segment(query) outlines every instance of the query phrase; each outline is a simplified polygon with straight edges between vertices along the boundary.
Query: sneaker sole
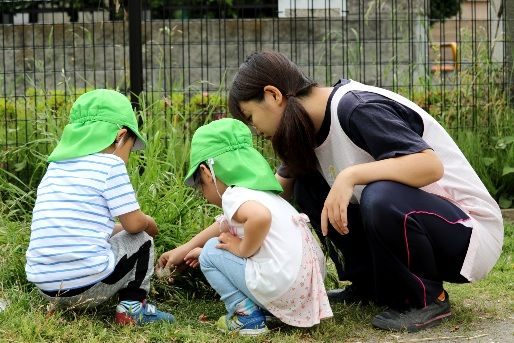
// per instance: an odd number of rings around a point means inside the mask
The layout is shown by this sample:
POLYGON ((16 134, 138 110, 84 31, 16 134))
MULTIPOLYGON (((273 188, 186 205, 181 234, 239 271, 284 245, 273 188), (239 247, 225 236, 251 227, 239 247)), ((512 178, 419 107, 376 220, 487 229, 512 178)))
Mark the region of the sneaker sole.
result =
POLYGON ((424 323, 419 324, 415 324, 414 326, 407 329, 409 333, 420 331, 420 330, 436 326, 446 318, 447 318, 451 316, 451 312, 447 312, 435 317, 428 321, 424 323))
POLYGON ((257 329, 243 329, 239 330, 239 335, 244 336, 255 336, 267 333, 268 331, 267 327, 263 327, 265 328, 257 329))
MULTIPOLYGON (((269 330, 265 326, 264 328, 258 329, 245 329, 237 330, 236 333, 237 331, 240 336, 257 336, 259 335, 268 333, 269 330)), ((217 330, 225 334, 229 334, 236 331, 231 331, 221 328, 217 327, 217 330)))
POLYGON ((376 319, 376 318, 372 321, 372 325, 377 328, 390 331, 406 331, 410 333, 418 332, 418 331, 436 326, 443 320, 451 316, 451 312, 447 312, 439 315, 433 318, 428 321, 423 323, 417 324, 407 327, 390 327, 390 321, 386 320, 376 319))

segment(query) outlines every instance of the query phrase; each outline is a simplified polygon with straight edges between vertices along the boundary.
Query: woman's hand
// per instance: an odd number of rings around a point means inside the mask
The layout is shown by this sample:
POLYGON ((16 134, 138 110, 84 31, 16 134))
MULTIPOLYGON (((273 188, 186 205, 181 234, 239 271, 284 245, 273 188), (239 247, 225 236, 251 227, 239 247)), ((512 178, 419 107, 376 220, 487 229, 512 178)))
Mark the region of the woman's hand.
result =
POLYGON ((245 257, 246 256, 241 256, 240 247, 241 241, 242 241, 239 237, 235 236, 228 232, 224 232, 220 234, 218 238, 220 243, 215 246, 220 249, 226 250, 237 256, 241 257, 245 257))
POLYGON ((199 257, 201 253, 202 249, 203 248, 197 247, 188 252, 184 258, 185 264, 192 268, 197 268, 199 265, 199 257))
POLYGON ((349 233, 347 217, 347 208, 353 193, 354 185, 351 176, 343 171, 338 174, 326 199, 324 205, 321 216, 321 229, 324 236, 328 235, 328 222, 342 235, 349 233))

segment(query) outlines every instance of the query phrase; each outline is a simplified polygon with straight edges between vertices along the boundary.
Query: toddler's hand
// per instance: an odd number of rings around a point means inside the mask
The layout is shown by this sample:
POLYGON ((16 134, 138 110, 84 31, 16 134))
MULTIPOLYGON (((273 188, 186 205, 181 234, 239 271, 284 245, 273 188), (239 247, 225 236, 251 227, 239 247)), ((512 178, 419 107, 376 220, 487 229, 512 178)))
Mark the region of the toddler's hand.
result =
POLYGON ((183 264, 184 262, 184 258, 188 252, 187 247, 186 249, 183 245, 176 248, 166 252, 161 255, 158 260, 158 267, 163 268, 168 268, 173 269, 183 264))
POLYGON ((203 248, 198 247, 193 249, 184 257, 185 264, 192 268, 197 268, 199 265, 199 257, 201 253, 202 249, 203 248))
POLYGON ((237 256, 243 257, 240 252, 239 248, 241 243, 241 239, 238 237, 228 232, 224 232, 219 235, 218 239, 220 243, 216 245, 217 248, 226 250, 237 256))

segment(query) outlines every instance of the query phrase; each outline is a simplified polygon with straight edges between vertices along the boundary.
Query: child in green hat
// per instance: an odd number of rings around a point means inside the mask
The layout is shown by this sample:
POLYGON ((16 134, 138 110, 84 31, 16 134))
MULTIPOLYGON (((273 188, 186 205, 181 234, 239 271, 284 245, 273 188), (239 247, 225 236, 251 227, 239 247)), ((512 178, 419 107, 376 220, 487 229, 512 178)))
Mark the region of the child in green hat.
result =
POLYGON ((252 136, 248 127, 240 121, 228 118, 215 121, 198 129, 192 139, 189 171, 185 183, 200 188, 207 201, 222 208, 223 213, 214 224, 204 230, 184 245, 163 254, 159 259, 159 268, 167 268, 185 263, 194 267, 199 265, 207 280, 220 296, 227 309, 227 315, 221 317, 216 325, 224 331, 237 331, 243 335, 256 335, 266 332, 265 310, 287 324, 300 327, 309 327, 319 323, 321 319, 331 317, 332 313, 324 287, 325 266, 323 253, 307 227, 308 217, 300 214, 286 201, 278 195, 282 190, 269 165, 259 152, 253 148, 252 136))
POLYGON ((136 118, 129 100, 123 95, 113 90, 99 89, 81 95, 72 106, 69 124, 65 127, 60 141, 49 157, 49 166, 37 190, 37 197, 33 213, 30 242, 26 255, 26 272, 28 280, 37 286, 45 298, 58 307, 90 307, 98 305, 118 293, 119 303, 116 309, 115 321, 120 324, 141 324, 156 321, 174 322, 174 318, 171 314, 157 310, 155 306, 146 302, 153 270, 154 251, 153 238, 158 232, 155 220, 141 211, 127 173, 126 166, 130 151, 143 148, 146 143, 138 130, 136 118), (114 224, 117 216, 121 224, 114 224))

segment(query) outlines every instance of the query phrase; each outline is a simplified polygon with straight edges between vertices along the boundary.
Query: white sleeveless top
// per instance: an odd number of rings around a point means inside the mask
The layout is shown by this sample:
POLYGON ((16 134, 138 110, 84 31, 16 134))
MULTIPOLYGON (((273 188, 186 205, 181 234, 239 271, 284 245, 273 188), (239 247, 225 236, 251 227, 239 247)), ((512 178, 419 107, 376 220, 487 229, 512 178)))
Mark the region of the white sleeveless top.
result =
MULTIPOLYGON (((352 165, 376 161, 371 155, 353 143, 343 130, 337 114, 338 104, 346 93, 350 91, 362 91, 375 93, 386 97, 412 109, 419 114, 423 122, 424 128, 422 138, 434 151, 444 165, 444 175, 440 180, 421 188, 430 193, 443 197, 455 204, 472 219, 466 224, 473 228, 468 250, 460 273, 470 281, 475 281, 484 277, 493 267, 501 253, 503 242, 503 221, 499 207, 465 157, 458 147, 442 126, 423 109, 411 101, 393 92, 380 88, 365 85, 355 81, 351 81, 341 86, 334 92, 330 106, 331 119, 330 130, 326 139, 315 151, 323 176, 331 187, 339 172, 352 165)), ((356 185, 350 202, 359 203, 364 185, 356 185)))
POLYGON ((236 186, 227 189, 222 196, 222 204, 224 215, 230 227, 230 232, 240 237, 244 235, 244 225, 231 219, 237 210, 245 201, 257 201, 269 210, 272 218, 270 228, 259 250, 252 256, 246 259, 245 276, 246 286, 262 306, 283 322, 287 324, 299 327, 309 327, 320 323, 320 320, 333 316, 323 282, 326 272, 324 256, 320 247, 307 226, 308 219, 306 215, 298 213, 288 202, 278 195, 270 192, 258 191, 236 186))
POLYGON ((294 282, 299 271, 302 258, 302 242, 301 231, 297 229, 292 221, 292 217, 299 214, 289 203, 279 196, 270 192, 258 191, 236 186, 228 188, 222 196, 222 204, 224 215, 235 234, 240 237, 244 236, 243 224, 234 221, 232 217, 242 204, 248 201, 256 201, 268 208, 272 217, 270 229, 258 251, 246 261, 245 279, 248 288, 259 302, 263 305, 283 295, 294 282))

